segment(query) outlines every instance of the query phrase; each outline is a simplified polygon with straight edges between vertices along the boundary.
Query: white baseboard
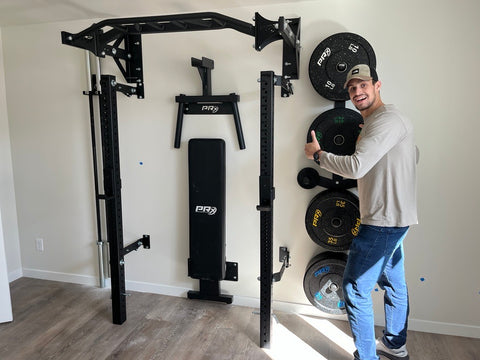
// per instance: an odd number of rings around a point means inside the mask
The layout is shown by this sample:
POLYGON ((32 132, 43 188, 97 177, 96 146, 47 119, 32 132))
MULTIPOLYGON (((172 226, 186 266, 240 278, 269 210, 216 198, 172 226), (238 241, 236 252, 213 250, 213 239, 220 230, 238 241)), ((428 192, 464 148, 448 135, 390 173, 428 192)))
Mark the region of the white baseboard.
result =
POLYGON ((23 271, 23 276, 27 277, 39 279, 48 280, 78 284, 94 286, 98 286, 98 279, 92 276, 86 275, 82 275, 66 273, 55 272, 49 271, 24 268, 23 271))
POLYGON ((14 281, 22 277, 23 277, 23 271, 20 267, 19 269, 17 269, 8 273, 8 279, 9 283, 14 281))
POLYGON ((177 287, 166 285, 156 284, 136 281, 132 281, 126 280, 125 284, 127 290, 134 291, 151 293, 179 297, 186 297, 186 293, 191 289, 187 288, 177 287))
MULTIPOLYGON (((480 326, 476 326, 461 324, 438 322, 409 318, 409 330, 439 334, 457 336, 476 338, 480 338, 480 326)), ((63 273, 23 268, 23 276, 40 279, 80 284, 94 286, 99 286, 99 282, 96 277, 85 275, 63 273)), ((182 297, 186 297, 187 292, 192 289, 180 287, 126 280, 126 289, 132 291, 145 292, 170 296, 182 297)), ((311 305, 279 301, 273 301, 272 306, 273 310, 331 319, 346 320, 346 316, 337 316, 325 314, 311 305)), ((234 295, 233 301, 233 305, 256 308, 260 307, 260 300, 256 298, 234 295)), ((106 279, 106 287, 110 287, 110 279, 106 279)), ((20 273, 16 271, 15 274, 9 273, 14 277, 20 273)), ((379 322, 377 325, 383 326, 379 322)))
POLYGON ((446 335, 458 336, 474 338, 480 338, 480 326, 475 326, 471 325, 450 323, 438 322, 421 320, 417 319, 413 319, 409 318, 409 330, 439 334, 446 335))

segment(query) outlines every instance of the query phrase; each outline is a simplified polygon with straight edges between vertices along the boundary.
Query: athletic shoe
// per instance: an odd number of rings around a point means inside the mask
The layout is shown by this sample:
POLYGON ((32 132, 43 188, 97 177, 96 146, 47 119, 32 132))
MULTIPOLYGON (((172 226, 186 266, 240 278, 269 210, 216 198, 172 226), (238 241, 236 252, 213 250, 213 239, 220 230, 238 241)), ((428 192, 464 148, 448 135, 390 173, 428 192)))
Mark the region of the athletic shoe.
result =
POLYGON ((379 338, 376 342, 376 346, 377 354, 380 355, 387 357, 388 359, 395 360, 409 360, 409 357, 407 349, 405 345, 397 349, 391 349, 386 346, 383 342, 381 338, 379 338))

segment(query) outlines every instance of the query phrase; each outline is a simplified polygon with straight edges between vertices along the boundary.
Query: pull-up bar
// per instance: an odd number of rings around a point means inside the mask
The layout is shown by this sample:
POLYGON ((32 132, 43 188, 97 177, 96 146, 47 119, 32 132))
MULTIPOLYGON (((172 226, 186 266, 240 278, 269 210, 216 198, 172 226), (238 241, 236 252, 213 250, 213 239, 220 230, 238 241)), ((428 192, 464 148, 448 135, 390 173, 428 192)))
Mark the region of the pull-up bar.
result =
POLYGON ((270 21, 255 13, 255 25, 214 12, 196 13, 143 17, 107 19, 93 25, 76 34, 62 31, 62 43, 88 50, 98 57, 111 56, 114 60, 128 83, 137 83, 136 90, 129 95, 135 95, 139 98, 144 98, 141 35, 145 34, 214 30, 229 28, 255 37, 255 49, 259 51, 272 42, 283 39, 282 86, 282 96, 286 97, 293 94, 289 79, 298 79, 299 69, 300 29, 300 18, 287 19, 280 17, 278 21, 270 21))

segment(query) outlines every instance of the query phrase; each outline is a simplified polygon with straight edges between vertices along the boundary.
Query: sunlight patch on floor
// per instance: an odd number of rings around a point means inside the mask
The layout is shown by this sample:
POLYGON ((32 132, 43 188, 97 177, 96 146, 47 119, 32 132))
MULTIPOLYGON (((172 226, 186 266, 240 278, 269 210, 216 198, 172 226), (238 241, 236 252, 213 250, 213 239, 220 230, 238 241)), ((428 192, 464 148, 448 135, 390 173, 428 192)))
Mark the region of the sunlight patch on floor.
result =
POLYGON ((301 315, 297 315, 301 318, 308 323, 333 342, 343 349, 348 353, 353 353, 356 349, 352 337, 348 335, 328 320, 326 319, 314 318, 307 316, 301 315))
POLYGON ((294 359, 311 360, 327 360, 327 359, 298 337, 284 326, 276 321, 272 321, 271 344, 271 349, 263 349, 268 356, 273 360, 290 360, 294 359))

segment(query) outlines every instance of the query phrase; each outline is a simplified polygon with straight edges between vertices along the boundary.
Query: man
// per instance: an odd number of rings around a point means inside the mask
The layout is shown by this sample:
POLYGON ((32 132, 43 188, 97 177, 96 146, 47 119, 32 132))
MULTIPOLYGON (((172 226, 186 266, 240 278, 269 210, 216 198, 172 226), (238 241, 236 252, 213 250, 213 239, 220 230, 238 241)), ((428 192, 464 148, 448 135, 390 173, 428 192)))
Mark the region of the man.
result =
POLYGON ((312 130, 312 142, 305 144, 305 153, 307 158, 315 160, 322 168, 347 178, 358 179, 358 188, 361 223, 359 234, 352 242, 344 275, 343 288, 348 318, 357 350, 354 355, 358 360, 377 360, 381 354, 392 360, 410 359, 406 348, 407 323, 409 310, 407 286, 405 280, 403 242, 410 225, 417 224, 416 195, 416 171, 417 153, 414 141, 412 124, 392 105, 385 105, 380 98, 381 83, 375 70, 368 65, 362 64, 353 67, 349 72, 344 87, 348 89, 350 99, 365 121, 358 139, 354 154, 345 156, 334 155, 321 149, 315 135, 312 130), (384 291, 385 315, 385 327, 382 338, 375 340, 374 321, 371 293, 377 282, 384 291))

